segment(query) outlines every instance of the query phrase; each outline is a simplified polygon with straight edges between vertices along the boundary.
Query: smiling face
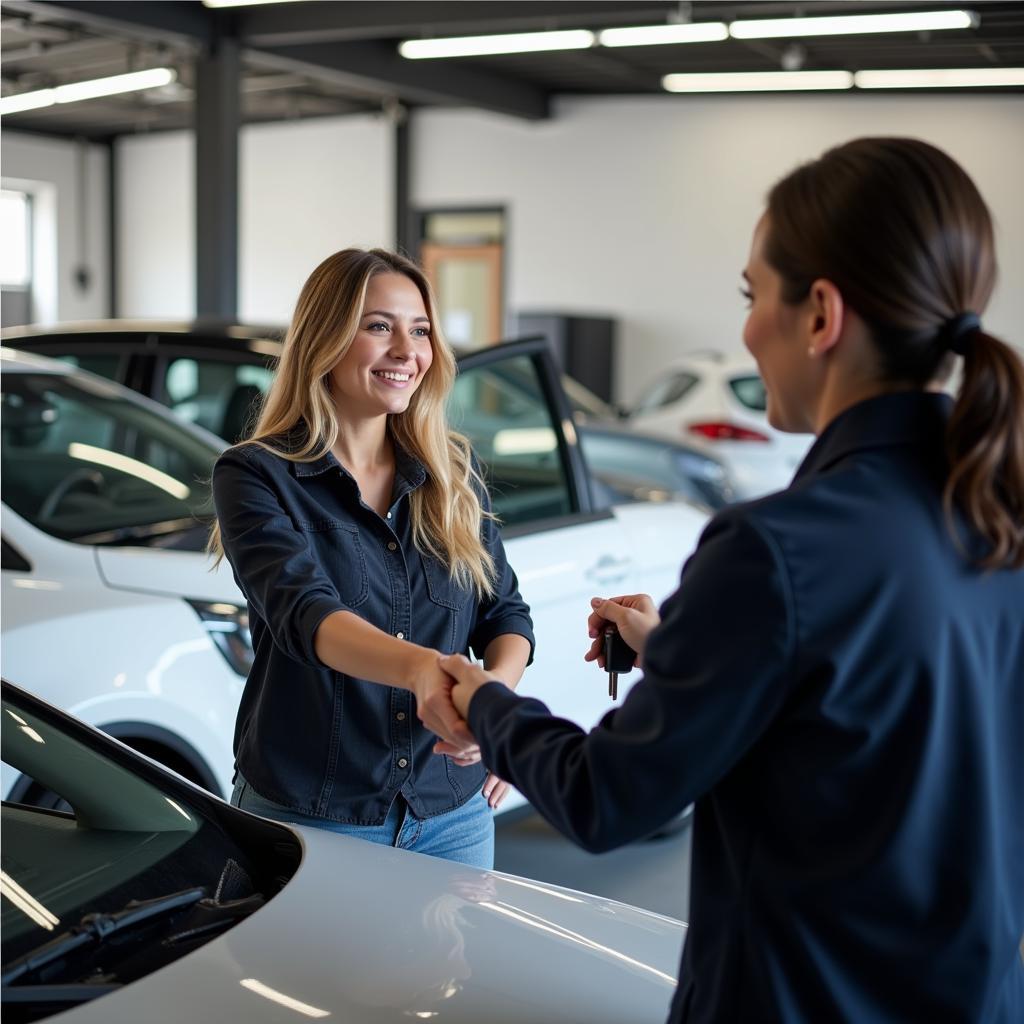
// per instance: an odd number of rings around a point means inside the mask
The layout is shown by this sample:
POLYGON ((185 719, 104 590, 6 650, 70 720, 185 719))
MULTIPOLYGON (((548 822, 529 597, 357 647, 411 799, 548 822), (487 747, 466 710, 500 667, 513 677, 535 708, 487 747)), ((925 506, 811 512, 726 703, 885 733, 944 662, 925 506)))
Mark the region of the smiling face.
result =
POLYGON ((755 229, 749 259, 743 275, 746 282, 749 311, 743 332, 744 344, 756 361, 767 391, 767 419, 775 429, 790 432, 812 432, 819 387, 818 365, 807 353, 812 337, 807 328, 812 319, 803 304, 791 305, 782 300, 782 279, 765 258, 764 251, 768 229, 767 216, 763 216, 755 229))
POLYGON ((363 308, 356 335, 346 353, 330 372, 331 392, 343 418, 350 421, 404 412, 427 372, 433 360, 431 325, 420 291, 411 279, 399 273, 381 273, 372 277, 368 283, 363 308))

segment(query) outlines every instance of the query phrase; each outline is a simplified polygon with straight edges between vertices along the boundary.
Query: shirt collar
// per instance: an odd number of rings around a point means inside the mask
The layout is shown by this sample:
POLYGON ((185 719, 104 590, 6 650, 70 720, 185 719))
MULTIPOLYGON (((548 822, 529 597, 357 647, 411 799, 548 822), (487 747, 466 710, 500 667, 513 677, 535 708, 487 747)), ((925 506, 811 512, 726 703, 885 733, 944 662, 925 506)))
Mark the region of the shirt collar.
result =
POLYGON ((919 391, 907 391, 876 396, 858 403, 839 414, 817 438, 795 474, 794 482, 821 473, 848 455, 860 450, 905 445, 941 445, 953 402, 948 394, 919 391))
MULTIPOLYGON (((396 477, 394 488, 394 495, 396 499, 402 495, 422 485, 426 480, 428 475, 425 468, 419 459, 395 443, 396 477)), ((329 451, 311 462, 291 462, 296 478, 303 478, 316 476, 335 468, 345 476, 350 477, 348 472, 329 451)), ((285 435, 284 444, 285 450, 295 450, 304 443, 306 436, 305 425, 299 425, 285 435)))

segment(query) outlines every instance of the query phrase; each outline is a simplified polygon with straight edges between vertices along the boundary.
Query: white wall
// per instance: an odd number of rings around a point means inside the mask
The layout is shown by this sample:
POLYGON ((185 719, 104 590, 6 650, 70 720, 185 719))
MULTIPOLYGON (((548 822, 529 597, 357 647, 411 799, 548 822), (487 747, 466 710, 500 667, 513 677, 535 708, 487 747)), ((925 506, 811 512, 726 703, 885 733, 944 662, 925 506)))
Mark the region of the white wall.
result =
POLYGON ((115 146, 116 175, 117 287, 117 315, 124 318, 191 319, 195 313, 195 198, 194 139, 192 132, 170 132, 120 137, 115 146))
MULTIPOLYGON (((245 321, 273 324, 289 320, 299 289, 313 268, 326 256, 349 245, 386 247, 393 244, 393 211, 392 129, 384 119, 373 115, 248 126, 241 132, 239 156, 239 317, 245 321)), ((195 312, 195 195, 194 144, 191 132, 129 137, 118 143, 119 314, 123 316, 191 318, 195 312)))
POLYGON ((674 353, 694 347, 739 351, 744 308, 737 291, 752 229, 770 185, 782 174, 831 145, 865 134, 914 135, 939 145, 965 165, 986 198, 997 222, 1001 283, 986 316, 986 326, 1024 345, 1024 192, 1019 183, 1024 160, 1024 98, 1017 96, 821 96, 585 98, 560 101, 553 120, 534 124, 465 110, 423 111, 413 118, 413 202, 420 206, 503 204, 509 210, 509 308, 612 314, 620 319, 618 398, 629 400, 674 353))
POLYGON ((386 120, 375 115, 253 126, 242 131, 240 154, 240 206, 239 309, 242 320, 260 323, 286 322, 291 316, 299 290, 315 266, 333 252, 349 246, 390 248, 394 243, 393 188, 393 130, 386 120))
POLYGON ((107 255, 109 251, 108 153, 105 147, 55 138, 4 131, 2 141, 3 185, 33 192, 33 225, 35 256, 33 268, 33 319, 46 323, 61 321, 102 318, 109 315, 109 280, 107 255), (86 270, 89 282, 83 287, 77 283, 75 274, 80 267, 86 270))

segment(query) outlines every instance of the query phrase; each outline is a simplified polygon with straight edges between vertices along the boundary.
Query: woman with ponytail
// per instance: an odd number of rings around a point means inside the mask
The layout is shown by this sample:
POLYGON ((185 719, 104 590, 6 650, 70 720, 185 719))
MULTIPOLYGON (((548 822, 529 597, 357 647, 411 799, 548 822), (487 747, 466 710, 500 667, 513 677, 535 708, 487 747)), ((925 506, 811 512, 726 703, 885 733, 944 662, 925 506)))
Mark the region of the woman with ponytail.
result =
POLYGON ((454 656, 441 663, 458 681, 452 697, 479 741, 486 766, 517 786, 555 827, 591 850, 609 849, 652 831, 695 800, 688 938, 670 1020, 680 1022, 1018 1022, 1024 1020, 1024 442, 1024 369, 1019 355, 985 328, 984 313, 997 275, 990 215, 972 180, 948 155, 922 141, 857 139, 792 172, 771 190, 744 272, 749 311, 743 338, 764 376, 772 425, 818 436, 789 489, 718 513, 684 569, 679 589, 657 610, 645 594, 593 601, 588 659, 601 661, 601 635, 612 624, 638 653, 646 675, 590 734, 549 715, 541 703, 516 697, 494 676, 454 656), (962 373, 954 398, 942 391, 958 367, 962 373))
POLYGON ((223 453, 212 475, 217 518, 209 545, 213 555, 228 558, 248 605, 255 656, 239 708, 235 734, 236 782, 232 802, 265 816, 326 829, 487 868, 493 865, 493 810, 507 793, 507 784, 481 767, 479 751, 450 701, 451 680, 438 668, 439 655, 474 650, 488 668, 517 683, 532 654, 532 622, 505 556, 490 502, 465 438, 447 429, 444 406, 456 373, 453 354, 442 337, 430 286, 419 267, 393 252, 344 249, 316 267, 300 293, 277 373, 251 438, 223 453))

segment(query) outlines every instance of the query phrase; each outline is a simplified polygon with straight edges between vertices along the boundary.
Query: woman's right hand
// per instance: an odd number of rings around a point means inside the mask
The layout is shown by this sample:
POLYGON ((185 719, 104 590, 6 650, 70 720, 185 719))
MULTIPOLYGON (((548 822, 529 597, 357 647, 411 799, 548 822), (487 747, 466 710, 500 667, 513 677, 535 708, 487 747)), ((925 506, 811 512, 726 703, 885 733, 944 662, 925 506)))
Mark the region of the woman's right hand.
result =
POLYGON ((614 625, 622 638, 637 654, 636 665, 641 667, 643 654, 649 634, 660 623, 660 617, 652 598, 645 594, 619 596, 609 599, 595 598, 591 600, 592 612, 588 619, 588 634, 592 639, 591 645, 584 657, 586 661, 596 661, 604 669, 604 633, 609 624, 614 625))
POLYGON ((439 662, 440 652, 427 648, 419 648, 416 652, 410 687, 416 699, 418 718, 428 730, 451 746, 446 750, 460 763, 470 764, 479 759, 479 747, 468 726, 454 706, 451 693, 455 681, 441 669, 439 662))

